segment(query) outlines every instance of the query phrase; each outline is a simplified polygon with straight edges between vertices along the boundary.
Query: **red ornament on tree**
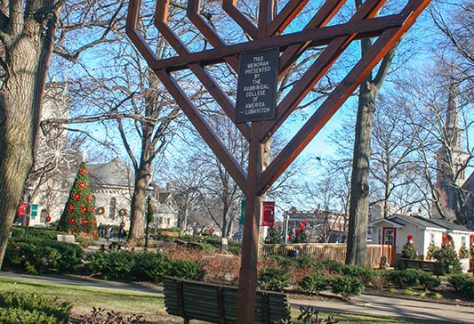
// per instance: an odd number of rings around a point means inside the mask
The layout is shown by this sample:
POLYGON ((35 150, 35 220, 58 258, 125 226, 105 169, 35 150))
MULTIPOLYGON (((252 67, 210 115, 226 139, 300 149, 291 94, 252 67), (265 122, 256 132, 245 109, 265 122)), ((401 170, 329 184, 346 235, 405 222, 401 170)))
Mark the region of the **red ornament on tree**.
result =
POLYGON ((87 185, 86 184, 84 181, 79 181, 77 185, 77 189, 78 188, 81 190, 86 190, 87 185))
POLYGON ((80 201, 82 197, 82 194, 80 193, 72 193, 71 195, 71 199, 77 202, 78 201, 80 201))
POLYGON ((75 209, 74 205, 72 204, 68 204, 67 206, 67 210, 69 213, 73 213, 75 209))
POLYGON ((59 221, 58 230, 65 231, 74 234, 80 234, 86 237, 95 237, 92 232, 97 231, 97 223, 95 219, 94 210, 92 203, 92 199, 87 172, 86 164, 82 162, 70 192, 69 198, 64 211, 59 221))
POLYGON ((407 236, 407 240, 409 241, 413 240, 413 234, 412 236, 411 234, 407 236))

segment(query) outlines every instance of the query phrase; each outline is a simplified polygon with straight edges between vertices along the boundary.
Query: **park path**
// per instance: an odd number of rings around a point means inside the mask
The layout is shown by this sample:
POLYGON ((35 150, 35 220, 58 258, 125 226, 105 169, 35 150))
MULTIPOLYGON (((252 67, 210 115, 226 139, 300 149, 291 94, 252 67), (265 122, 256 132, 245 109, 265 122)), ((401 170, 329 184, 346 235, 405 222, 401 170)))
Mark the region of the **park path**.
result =
MULTIPOLYGON (((467 323, 474 323, 474 307, 470 307, 411 300, 402 298, 387 297, 370 295, 363 294, 353 300, 354 304, 348 304, 341 301, 329 300, 310 300, 292 296, 289 301, 293 307, 306 306, 311 306, 325 312, 346 313, 411 318, 427 320, 431 320, 437 323, 456 322, 467 323)), ((70 276, 35 276, 24 274, 20 274, 9 272, 0 272, 0 278, 6 278, 18 280, 29 281, 53 283, 91 288, 109 289, 121 291, 126 291, 138 293, 157 294, 161 295, 162 291, 161 287, 153 288, 130 283, 126 283, 89 278, 70 276)))

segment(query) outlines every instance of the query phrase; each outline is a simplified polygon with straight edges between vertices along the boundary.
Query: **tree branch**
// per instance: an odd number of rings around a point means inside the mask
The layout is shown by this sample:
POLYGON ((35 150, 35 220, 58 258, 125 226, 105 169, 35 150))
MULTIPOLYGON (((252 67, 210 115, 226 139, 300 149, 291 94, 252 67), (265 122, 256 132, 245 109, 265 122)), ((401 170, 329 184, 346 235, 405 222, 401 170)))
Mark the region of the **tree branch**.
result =
POLYGON ((23 12, 23 5, 22 0, 10 0, 9 11, 9 21, 7 26, 6 31, 10 36, 15 36, 20 33, 23 28, 24 23, 23 12))

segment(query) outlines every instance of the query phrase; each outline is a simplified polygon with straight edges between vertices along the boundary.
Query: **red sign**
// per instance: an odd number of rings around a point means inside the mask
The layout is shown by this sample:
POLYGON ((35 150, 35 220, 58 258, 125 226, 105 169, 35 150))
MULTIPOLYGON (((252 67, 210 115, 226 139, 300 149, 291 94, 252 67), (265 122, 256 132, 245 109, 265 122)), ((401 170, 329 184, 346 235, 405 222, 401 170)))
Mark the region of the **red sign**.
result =
POLYGON ((26 216, 27 203, 25 202, 21 202, 18 207, 17 210, 17 216, 24 217, 26 216))
POLYGON ((273 226, 275 222, 274 214, 275 208, 275 202, 273 201, 267 201, 263 202, 263 209, 262 226, 273 226))

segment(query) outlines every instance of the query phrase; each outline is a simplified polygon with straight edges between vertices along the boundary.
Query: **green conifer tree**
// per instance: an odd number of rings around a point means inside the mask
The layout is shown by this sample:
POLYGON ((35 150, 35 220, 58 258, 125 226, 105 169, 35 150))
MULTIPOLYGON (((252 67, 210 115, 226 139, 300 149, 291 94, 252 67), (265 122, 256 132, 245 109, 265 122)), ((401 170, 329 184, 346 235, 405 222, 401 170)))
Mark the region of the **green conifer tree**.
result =
POLYGON ((86 163, 82 162, 80 166, 71 190, 66 204, 58 225, 58 230, 70 233, 76 235, 81 235, 85 237, 89 237, 98 238, 97 227, 92 197, 90 188, 89 179, 87 173, 86 163))

